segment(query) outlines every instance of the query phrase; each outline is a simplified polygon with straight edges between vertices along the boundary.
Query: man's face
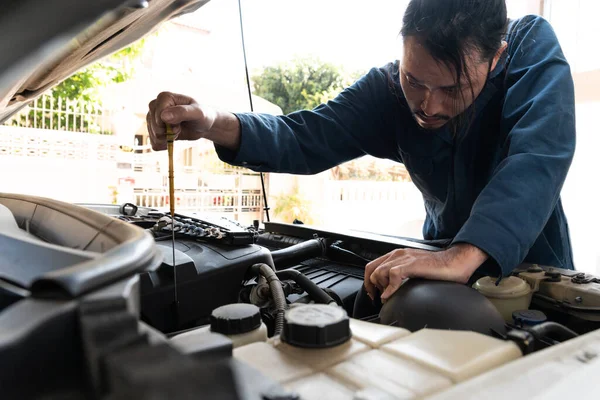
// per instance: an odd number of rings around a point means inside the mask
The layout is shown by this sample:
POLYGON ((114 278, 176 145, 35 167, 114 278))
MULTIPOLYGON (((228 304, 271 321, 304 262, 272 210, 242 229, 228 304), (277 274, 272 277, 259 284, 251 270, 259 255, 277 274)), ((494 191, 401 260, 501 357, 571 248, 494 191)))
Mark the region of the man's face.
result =
MULTIPOLYGON (((457 85, 456 72, 434 59, 416 37, 410 36, 404 39, 404 53, 402 62, 400 66, 400 80, 402 88, 409 106, 417 123, 424 129, 436 129, 440 128, 471 105, 484 86, 490 66, 488 62, 482 61, 480 55, 475 51, 467 56, 467 68, 471 76, 472 91, 465 76, 461 76, 461 84, 460 89, 457 85)), ((492 69, 496 64, 499 54, 492 63, 492 69)))

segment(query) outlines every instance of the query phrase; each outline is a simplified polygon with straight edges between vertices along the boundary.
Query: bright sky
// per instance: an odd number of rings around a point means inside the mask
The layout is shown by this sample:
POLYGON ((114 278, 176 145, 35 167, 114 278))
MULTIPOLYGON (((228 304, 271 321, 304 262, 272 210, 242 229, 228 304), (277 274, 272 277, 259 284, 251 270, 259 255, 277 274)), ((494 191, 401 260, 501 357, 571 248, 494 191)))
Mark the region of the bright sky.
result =
MULTIPOLYGON (((399 57, 400 53, 400 42, 398 36, 401 27, 402 17, 409 0, 241 0, 246 40, 248 62, 251 69, 256 69, 292 58, 296 55, 315 55, 326 61, 344 65, 347 70, 367 70, 372 67, 382 65, 399 57)), ((212 38, 223 43, 224 51, 238 52, 241 56, 238 4, 237 0, 212 0, 188 18, 196 25, 210 30, 212 38)), ((508 0, 508 4, 510 17, 521 16, 527 12, 529 0, 508 0)))
MULTIPOLYGON (((310 54, 318 56, 323 60, 345 65, 349 70, 364 69, 384 64, 397 57, 398 46, 397 35, 400 29, 402 16, 408 0, 373 0, 367 1, 345 0, 242 0, 242 2, 248 61, 252 69, 290 59, 297 54, 310 54)), ((239 22, 237 0, 213 0, 197 12, 192 17, 197 24, 210 30, 213 37, 229 44, 231 49, 239 50, 239 22)))

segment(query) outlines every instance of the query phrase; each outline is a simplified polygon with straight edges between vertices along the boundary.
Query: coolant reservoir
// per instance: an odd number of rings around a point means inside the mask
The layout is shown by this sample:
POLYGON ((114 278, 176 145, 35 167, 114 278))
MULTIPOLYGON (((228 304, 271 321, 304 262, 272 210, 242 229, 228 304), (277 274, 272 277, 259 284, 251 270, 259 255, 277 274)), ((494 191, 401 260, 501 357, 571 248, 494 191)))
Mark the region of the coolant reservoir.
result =
POLYGON ((497 278, 491 277, 484 277, 478 280, 472 287, 485 296, 491 301, 501 314, 506 322, 513 322, 512 314, 516 311, 528 309, 530 305, 532 296, 532 291, 529 285, 523 279, 513 276, 502 279, 498 285, 496 285, 497 278))
POLYGON ((267 341, 267 327, 262 321, 259 308, 251 304, 244 304, 243 303, 226 305, 213 310, 210 319, 210 331, 225 335, 232 340, 234 348, 256 342, 267 341))
POLYGON ((342 362, 359 353, 369 350, 369 346, 353 338, 348 317, 344 309, 334 305, 314 304, 293 306, 285 313, 285 324, 281 335, 268 340, 267 343, 256 343, 233 350, 235 357, 244 361, 265 374, 280 382, 285 382, 304 377, 329 367, 337 363, 342 362))
POLYGON ((286 313, 285 326, 281 335, 260 343, 255 343, 234 349, 233 354, 236 359, 253 367, 298 395, 304 400, 338 399, 343 400, 368 400, 421 399, 450 388, 455 384, 465 381, 520 357, 522 353, 516 344, 474 332, 424 329, 414 333, 402 328, 375 324, 348 318, 344 310, 336 306, 309 304, 291 308, 286 313))
POLYGON ((211 324, 197 328, 175 336, 171 339, 172 342, 181 344, 189 347, 196 343, 203 343, 206 339, 206 334, 210 332, 219 333, 228 337, 232 342, 233 349, 234 348, 257 342, 263 342, 267 340, 267 326, 262 322, 259 308, 250 304, 231 304, 214 309, 211 315, 211 324))

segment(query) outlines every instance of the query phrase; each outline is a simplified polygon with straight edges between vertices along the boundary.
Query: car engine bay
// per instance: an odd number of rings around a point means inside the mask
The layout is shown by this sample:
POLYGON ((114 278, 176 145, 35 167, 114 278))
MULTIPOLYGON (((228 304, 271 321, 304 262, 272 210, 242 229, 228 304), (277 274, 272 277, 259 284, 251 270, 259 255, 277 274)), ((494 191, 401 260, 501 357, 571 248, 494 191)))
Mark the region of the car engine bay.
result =
MULTIPOLYGON (((323 230, 300 224, 268 223, 245 226, 229 219, 178 213, 173 222, 168 211, 133 205, 74 204, 28 195, 0 193, 0 396, 4 399, 257 399, 265 400, 328 399, 461 399, 552 398, 576 397, 593 386, 600 369, 600 277, 550 266, 522 264, 508 277, 479 277, 466 285, 436 281, 408 280, 378 313, 364 317, 355 315, 355 303, 362 287, 365 264, 397 248, 441 249, 433 244, 361 232, 323 230), (175 226, 175 257, 173 253, 171 226, 175 226)), ((0 16, 5 31, 0 62, 0 121, 4 122, 34 99, 75 72, 155 31, 163 22, 203 7, 208 0, 103 1, 77 2, 72 0, 34 1, 7 1, 0 16)))
POLYGON ((182 214, 175 215, 175 260, 171 252, 171 221, 168 212, 132 205, 74 205, 33 196, 0 194, 0 252, 0 385, 10 397, 33 398, 142 398, 160 393, 210 393, 212 398, 322 398, 324 391, 340 398, 406 398, 449 394, 448 389, 520 358, 525 359, 582 338, 600 327, 600 279, 583 273, 530 264, 520 265, 509 278, 484 277, 466 286, 448 282, 408 280, 377 314, 358 319, 354 314, 355 299, 362 286, 366 263, 396 248, 411 247, 434 251, 438 248, 419 242, 364 233, 324 231, 299 224, 266 223, 247 226, 226 219, 182 214), (407 369, 414 375, 411 381, 398 381, 407 369))

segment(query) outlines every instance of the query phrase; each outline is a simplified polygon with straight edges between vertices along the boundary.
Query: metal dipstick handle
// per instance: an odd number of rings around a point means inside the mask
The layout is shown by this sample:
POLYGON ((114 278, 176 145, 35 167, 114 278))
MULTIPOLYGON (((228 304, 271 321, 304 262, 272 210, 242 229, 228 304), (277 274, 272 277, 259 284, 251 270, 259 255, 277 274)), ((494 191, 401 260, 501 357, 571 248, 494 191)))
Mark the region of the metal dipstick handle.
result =
POLYGON ((169 187, 169 201, 171 218, 172 242, 172 262, 174 278, 174 290, 175 304, 178 304, 177 291, 177 271, 175 259, 175 237, 174 222, 175 206, 174 183, 174 144, 175 136, 170 125, 171 124, 166 124, 166 131, 167 147, 169 163, 168 169, 169 187))

